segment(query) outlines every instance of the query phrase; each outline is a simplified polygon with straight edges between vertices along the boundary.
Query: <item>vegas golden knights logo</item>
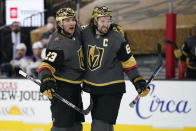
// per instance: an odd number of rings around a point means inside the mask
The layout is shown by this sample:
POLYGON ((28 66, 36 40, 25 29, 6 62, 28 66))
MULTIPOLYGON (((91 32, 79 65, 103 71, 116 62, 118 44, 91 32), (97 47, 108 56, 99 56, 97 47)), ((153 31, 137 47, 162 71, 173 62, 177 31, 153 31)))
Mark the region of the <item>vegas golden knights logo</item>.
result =
POLYGON ((104 51, 104 49, 102 48, 90 45, 88 45, 88 50, 87 54, 88 60, 88 65, 89 69, 93 71, 97 69, 101 66, 102 59, 104 51))
POLYGON ((78 52, 79 60, 81 70, 82 69, 84 69, 84 57, 83 52, 81 47, 77 52, 78 52))

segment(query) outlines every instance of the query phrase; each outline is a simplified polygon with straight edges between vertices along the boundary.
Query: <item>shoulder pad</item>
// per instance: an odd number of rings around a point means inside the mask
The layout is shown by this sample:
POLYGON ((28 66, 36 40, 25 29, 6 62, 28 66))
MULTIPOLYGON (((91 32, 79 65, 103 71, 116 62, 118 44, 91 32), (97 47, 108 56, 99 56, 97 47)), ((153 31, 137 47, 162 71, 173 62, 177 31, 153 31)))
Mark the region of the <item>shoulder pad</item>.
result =
POLYGON ((117 28, 115 27, 112 28, 113 30, 118 32, 117 28))
POLYGON ((89 26, 87 25, 81 25, 81 28, 84 29, 89 26))
POLYGON ((114 27, 112 28, 113 30, 119 32, 124 38, 124 32, 121 26, 116 24, 111 25, 114 27))

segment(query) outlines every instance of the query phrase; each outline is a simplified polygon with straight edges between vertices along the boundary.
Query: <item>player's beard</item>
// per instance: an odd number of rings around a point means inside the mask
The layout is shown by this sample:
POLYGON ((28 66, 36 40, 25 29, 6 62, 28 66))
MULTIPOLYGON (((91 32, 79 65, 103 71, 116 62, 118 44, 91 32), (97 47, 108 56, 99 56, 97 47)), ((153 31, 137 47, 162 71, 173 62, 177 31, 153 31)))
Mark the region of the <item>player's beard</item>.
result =
POLYGON ((64 29, 63 30, 64 35, 71 37, 73 36, 75 30, 75 26, 74 28, 73 31, 74 29, 73 33, 71 33, 67 31, 64 29))
POLYGON ((98 31, 102 34, 106 34, 108 32, 109 28, 110 27, 102 26, 101 28, 97 28, 97 32, 98 31))

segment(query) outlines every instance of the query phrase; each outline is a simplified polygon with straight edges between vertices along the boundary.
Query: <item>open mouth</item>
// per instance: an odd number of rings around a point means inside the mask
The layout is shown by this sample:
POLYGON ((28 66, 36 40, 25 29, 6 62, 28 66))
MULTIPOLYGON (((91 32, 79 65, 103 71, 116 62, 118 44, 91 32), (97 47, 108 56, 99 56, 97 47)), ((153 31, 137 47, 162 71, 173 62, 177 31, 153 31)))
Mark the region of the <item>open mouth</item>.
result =
POLYGON ((74 27, 71 27, 68 29, 73 30, 74 30, 74 27))
POLYGON ((105 27, 101 29, 103 30, 102 31, 106 32, 106 31, 109 29, 105 27))

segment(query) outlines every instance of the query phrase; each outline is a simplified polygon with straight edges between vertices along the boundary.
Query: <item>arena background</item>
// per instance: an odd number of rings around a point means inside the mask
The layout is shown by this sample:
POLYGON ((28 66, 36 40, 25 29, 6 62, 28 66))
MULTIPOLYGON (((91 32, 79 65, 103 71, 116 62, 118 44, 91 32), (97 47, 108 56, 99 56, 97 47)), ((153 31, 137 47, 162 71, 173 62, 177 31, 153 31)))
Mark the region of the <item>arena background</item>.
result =
MULTIPOLYGON (((101 5, 109 6, 113 11, 113 18, 114 22, 120 24, 126 33, 139 67, 139 71, 148 79, 154 70, 155 70, 158 59, 157 50, 157 43, 161 43, 162 47, 161 55, 165 58, 166 21, 166 15, 169 10, 169 6, 170 2, 173 2, 173 12, 177 15, 176 24, 176 42, 180 48, 183 43, 184 39, 192 33, 192 28, 196 21, 196 0, 74 0, 35 0, 43 2, 43 6, 36 10, 36 2, 32 3, 33 9, 29 8, 23 9, 23 13, 27 15, 24 11, 25 10, 32 13, 22 18, 23 28, 31 37, 31 41, 32 43, 38 40, 41 35, 47 30, 46 26, 46 20, 48 16, 54 16, 56 10, 62 7, 71 7, 77 10, 80 22, 83 24, 87 24, 90 18, 93 7, 101 5)), ((165 76, 166 71, 165 66, 165 61, 163 58, 163 68, 150 86, 151 90, 150 94, 146 97, 140 99, 135 108, 130 108, 129 103, 134 99, 137 94, 132 84, 127 79, 126 83, 127 87, 126 88, 127 92, 123 97, 116 126, 115 124, 115 131, 139 131, 143 130, 148 131, 196 131, 196 98, 195 94, 196 90, 196 81, 184 80, 178 80, 177 65, 176 68, 176 73, 174 78, 168 80, 165 76)), ((49 131, 52 124, 50 109, 50 103, 48 99, 39 92, 39 86, 28 80, 20 78, 9 78, 3 74, 0 73, 0 131, 49 131)), ((17 5, 17 2, 24 0, 0 0, 0 41, 2 44, 2 39, 9 28, 10 24, 6 18, 6 13, 9 17, 9 10, 14 7, 19 7, 23 8, 21 4, 17 5), (6 2, 16 2, 12 7, 6 6, 6 2)), ((86 121, 83 125, 84 127, 84 131, 90 131, 91 116, 90 114, 85 117, 86 121)), ((87 107, 89 103, 89 94, 83 93, 83 98, 84 106, 87 107)), ((1 53, 3 50, 1 47, 0 49, 1 53)))

